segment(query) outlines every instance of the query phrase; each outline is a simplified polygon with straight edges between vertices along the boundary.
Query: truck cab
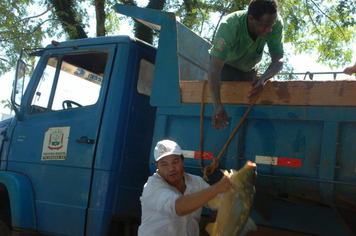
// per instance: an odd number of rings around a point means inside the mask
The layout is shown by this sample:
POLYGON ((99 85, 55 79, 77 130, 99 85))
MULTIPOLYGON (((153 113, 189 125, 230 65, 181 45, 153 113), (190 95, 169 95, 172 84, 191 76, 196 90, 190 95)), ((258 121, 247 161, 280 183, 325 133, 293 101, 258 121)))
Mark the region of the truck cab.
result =
POLYGON ((140 207, 138 200, 145 182, 150 173, 147 167, 151 148, 156 108, 149 105, 156 50, 153 46, 127 36, 117 36, 78 40, 53 44, 32 53, 39 60, 23 95, 19 89, 23 86, 23 70, 19 70, 14 91, 13 101, 16 106, 16 117, 4 127, 1 140, 0 188, 1 221, 14 231, 21 232, 29 231, 57 235, 106 235, 113 217, 140 218, 140 207))

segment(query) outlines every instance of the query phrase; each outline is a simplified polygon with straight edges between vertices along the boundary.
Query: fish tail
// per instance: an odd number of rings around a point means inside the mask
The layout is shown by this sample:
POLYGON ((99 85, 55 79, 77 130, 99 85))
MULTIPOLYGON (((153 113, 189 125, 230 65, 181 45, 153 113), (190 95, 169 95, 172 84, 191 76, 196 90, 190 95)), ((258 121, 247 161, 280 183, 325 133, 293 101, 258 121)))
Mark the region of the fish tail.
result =
POLYGON ((239 232, 238 236, 244 236, 250 231, 256 231, 257 229, 257 227, 253 220, 249 217, 244 227, 240 233, 239 232))
POLYGON ((208 223, 205 228, 205 229, 210 236, 214 235, 213 234, 215 223, 208 223))

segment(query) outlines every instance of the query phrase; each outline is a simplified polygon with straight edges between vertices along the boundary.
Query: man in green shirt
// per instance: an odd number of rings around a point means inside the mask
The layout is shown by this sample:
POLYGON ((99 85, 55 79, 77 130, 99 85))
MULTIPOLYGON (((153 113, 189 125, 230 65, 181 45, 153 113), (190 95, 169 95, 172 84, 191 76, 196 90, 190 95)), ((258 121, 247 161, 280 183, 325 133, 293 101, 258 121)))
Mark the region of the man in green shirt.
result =
POLYGON ((209 51, 211 57, 209 67, 209 75, 208 79, 210 91, 213 99, 214 111, 212 122, 213 127, 220 130, 219 123, 224 129, 228 123, 226 111, 223 106, 220 99, 220 81, 251 81, 251 89, 247 95, 248 97, 256 95, 262 88, 265 81, 278 73, 281 69, 283 65, 283 21, 278 12, 278 4, 276 0, 251 0, 248 10, 238 11, 230 14, 221 22, 212 47, 209 51), (256 66, 262 57, 263 49, 267 43, 272 62, 269 67, 261 76, 257 76, 257 70, 256 66))

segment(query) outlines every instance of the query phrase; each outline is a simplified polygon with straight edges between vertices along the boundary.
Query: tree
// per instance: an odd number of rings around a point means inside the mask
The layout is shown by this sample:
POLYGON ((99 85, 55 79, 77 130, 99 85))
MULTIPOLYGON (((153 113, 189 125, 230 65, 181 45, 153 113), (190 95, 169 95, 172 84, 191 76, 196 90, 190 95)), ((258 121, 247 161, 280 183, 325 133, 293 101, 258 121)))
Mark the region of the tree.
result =
MULTIPOLYGON (((87 14, 86 9, 79 8, 77 4, 83 1, 63 0, 50 0, 51 6, 53 9, 53 14, 55 19, 55 16, 62 26, 63 30, 65 31, 68 36, 68 39, 74 39, 87 38, 87 35, 84 30, 83 19, 83 15, 87 14)), ((99 6, 97 8, 98 14, 102 14, 103 1, 95 0, 95 6, 99 6)), ((102 27, 102 23, 96 28, 102 27)), ((105 12, 104 15, 105 16, 105 12)))
MULTIPOLYGON (((38 0, 20 0, 18 1, 0 1, 0 49, 0 76, 14 67, 21 48, 32 48, 41 47, 45 37, 58 37, 65 36, 66 39, 88 38, 86 30, 89 20, 87 8, 94 5, 96 13, 97 36, 111 35, 119 29, 119 19, 114 12, 112 7, 116 1, 110 0, 93 0, 89 1, 81 0, 49 0, 45 2, 38 0), (43 11, 38 13, 29 10, 35 6, 43 11)), ((295 47, 295 53, 318 53, 318 62, 327 65, 332 68, 349 64, 354 53, 349 46, 355 37, 356 21, 356 2, 347 0, 279 0, 280 13, 285 23, 285 42, 289 42, 295 47)), ((180 21, 207 40, 212 42, 220 21, 227 14, 237 10, 247 9, 250 0, 217 1, 213 0, 150 0, 145 7, 160 10, 174 11, 180 21)), ((150 43, 154 42, 154 33, 150 29, 136 21, 133 26, 136 37, 150 43)), ((121 0, 123 4, 137 5, 136 0, 121 0)))
MULTIPOLYGON (((133 29, 135 36, 136 37, 144 41, 152 44, 153 43, 154 33, 151 29, 140 22, 135 20, 133 29)), ((165 0, 150 0, 146 8, 158 10, 163 10, 164 6, 165 6, 166 2, 165 0)), ((120 0, 122 4, 134 6, 137 6, 137 3, 133 0, 120 0)))
POLYGON ((88 37, 85 31, 89 19, 87 9, 87 4, 95 6, 97 23, 97 36, 104 36, 108 33, 117 31, 119 25, 112 7, 114 1, 110 0, 94 0, 89 3, 84 0, 75 1, 73 0, 51 0, 44 2, 40 0, 20 0, 18 1, 0 1, 0 72, 0 76, 8 72, 15 67, 17 59, 22 48, 38 48, 43 47, 43 39, 55 37, 60 38, 64 36, 65 40, 84 38, 88 37))
POLYGON ((52 36, 54 32, 51 29, 43 30, 41 26, 47 22, 43 20, 39 16, 32 16, 38 19, 35 23, 29 16, 27 11, 28 6, 36 2, 33 0, 23 0, 21 1, 0 1, 0 49, 1 47, 0 56, 0 76, 7 72, 14 67, 19 54, 22 48, 27 47, 31 47, 35 48, 41 46, 44 35, 52 36))
MULTIPOLYGON (((296 54, 305 53, 317 53, 319 57, 317 61, 332 68, 345 65, 351 62, 353 51, 349 44, 354 43, 356 24, 356 2, 345 0, 331 0, 327 1, 319 0, 279 0, 279 11, 285 23, 285 42, 289 42, 294 46, 296 54)), ((182 21, 196 32, 201 33, 196 27, 204 28, 208 33, 204 35, 207 40, 212 41, 215 35, 217 27, 222 17, 231 12, 242 9, 247 9, 250 0, 220 1, 202 1, 188 0, 184 1, 177 0, 174 7, 177 9, 177 15, 181 17, 182 21), (219 14, 218 22, 211 22, 211 13, 219 14), (185 2, 189 1, 190 5, 185 2)))
POLYGON ((5 100, 1 100, 1 104, 4 104, 4 106, 2 107, 10 109, 10 114, 12 114, 13 110, 14 110, 11 102, 9 102, 11 101, 7 99, 5 100))
POLYGON ((322 1, 304 0, 282 0, 280 4, 281 14, 283 16, 286 27, 285 30, 285 42, 289 42, 294 45, 296 54, 304 52, 311 54, 316 52, 318 55, 318 62, 327 65, 331 68, 342 66, 351 61, 353 52, 351 47, 347 47, 355 36, 356 22, 355 23, 356 12, 356 2, 345 0, 322 1))

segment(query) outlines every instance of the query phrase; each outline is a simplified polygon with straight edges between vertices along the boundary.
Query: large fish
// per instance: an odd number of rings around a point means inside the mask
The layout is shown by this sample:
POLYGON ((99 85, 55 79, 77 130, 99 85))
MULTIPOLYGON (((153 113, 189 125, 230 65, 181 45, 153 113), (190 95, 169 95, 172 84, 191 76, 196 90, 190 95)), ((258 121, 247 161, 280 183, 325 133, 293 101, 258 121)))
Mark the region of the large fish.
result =
POLYGON ((220 196, 219 195, 211 201, 210 200, 209 205, 219 209, 215 223, 209 223, 206 227, 206 231, 212 236, 229 236, 244 235, 251 230, 256 230, 256 225, 249 216, 251 211, 252 206, 255 193, 255 183, 257 175, 257 168, 256 164, 250 161, 247 161, 246 165, 238 171, 232 170, 230 172, 226 171, 223 173, 230 176, 230 182, 233 184, 234 188, 220 196))

